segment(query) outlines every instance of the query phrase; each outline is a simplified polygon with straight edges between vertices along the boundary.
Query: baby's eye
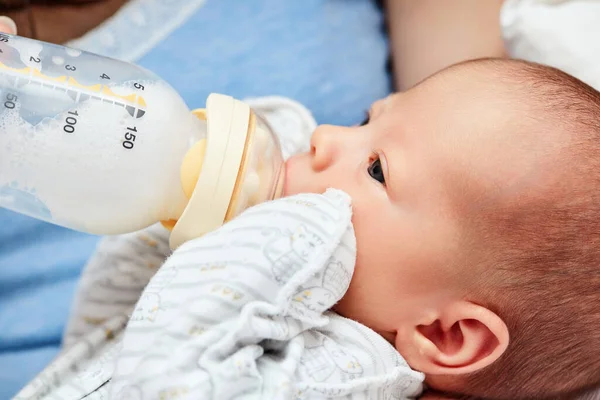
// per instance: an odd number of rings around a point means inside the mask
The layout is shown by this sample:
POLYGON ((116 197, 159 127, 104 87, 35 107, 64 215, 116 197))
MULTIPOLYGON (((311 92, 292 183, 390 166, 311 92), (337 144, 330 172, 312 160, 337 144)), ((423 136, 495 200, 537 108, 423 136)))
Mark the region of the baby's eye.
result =
POLYGON ((369 124, 370 117, 368 113, 367 113, 365 118, 361 124, 359 125, 362 126, 363 126, 367 124, 368 122, 369 124))
POLYGON ((371 177, 382 184, 385 185, 385 178, 381 164, 381 162, 379 158, 375 158, 371 163, 368 168, 368 172, 371 177))

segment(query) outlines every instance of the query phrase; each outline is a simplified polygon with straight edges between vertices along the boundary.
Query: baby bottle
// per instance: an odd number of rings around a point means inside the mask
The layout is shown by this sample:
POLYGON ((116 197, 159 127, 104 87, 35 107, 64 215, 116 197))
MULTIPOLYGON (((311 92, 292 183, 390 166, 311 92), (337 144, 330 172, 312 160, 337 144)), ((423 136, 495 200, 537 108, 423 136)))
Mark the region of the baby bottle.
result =
POLYGON ((283 186, 284 166, 278 141, 269 126, 245 104, 228 96, 212 94, 207 99, 206 108, 190 111, 178 94, 165 82, 147 70, 128 63, 69 48, 11 35, 0 34, 0 206, 40 219, 74 229, 95 234, 114 234, 135 231, 160 221, 171 231, 171 246, 175 248, 184 242, 216 228, 251 205, 281 196, 283 186))

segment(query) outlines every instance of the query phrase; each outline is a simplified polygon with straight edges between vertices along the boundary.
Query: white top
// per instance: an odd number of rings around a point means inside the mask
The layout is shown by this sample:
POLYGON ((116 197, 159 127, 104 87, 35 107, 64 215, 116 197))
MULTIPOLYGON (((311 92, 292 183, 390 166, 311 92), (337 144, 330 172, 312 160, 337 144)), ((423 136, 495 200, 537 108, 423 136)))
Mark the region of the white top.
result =
POLYGON ((512 57, 549 65, 562 70, 582 80, 596 89, 600 91, 600 39, 600 25, 599 21, 600 9, 600 1, 592 0, 504 0, 501 16, 502 30, 508 53, 512 57))

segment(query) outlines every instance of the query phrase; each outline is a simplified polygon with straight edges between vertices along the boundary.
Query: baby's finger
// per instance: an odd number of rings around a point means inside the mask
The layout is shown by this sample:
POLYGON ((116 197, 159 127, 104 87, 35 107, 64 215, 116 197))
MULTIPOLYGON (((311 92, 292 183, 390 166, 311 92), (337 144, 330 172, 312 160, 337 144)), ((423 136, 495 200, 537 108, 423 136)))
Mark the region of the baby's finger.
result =
POLYGON ((13 34, 13 35, 17 33, 17 28, 15 22, 10 18, 6 16, 0 16, 0 32, 4 32, 6 33, 13 34))

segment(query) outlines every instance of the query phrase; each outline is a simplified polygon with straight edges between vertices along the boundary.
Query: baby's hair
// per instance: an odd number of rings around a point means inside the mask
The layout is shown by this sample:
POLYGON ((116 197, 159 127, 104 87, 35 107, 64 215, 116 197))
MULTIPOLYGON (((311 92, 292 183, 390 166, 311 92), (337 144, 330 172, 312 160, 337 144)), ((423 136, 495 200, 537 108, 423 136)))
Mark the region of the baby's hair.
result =
POLYGON ((600 385, 600 93, 579 80, 553 68, 521 61, 488 59, 465 63, 463 67, 491 69, 493 77, 517 94, 528 117, 545 124, 552 131, 560 133, 557 145, 561 147, 559 179, 541 199, 520 201, 479 212, 473 233, 487 253, 474 268, 480 273, 474 283, 477 288, 477 298, 503 318, 509 328, 510 342, 505 354, 492 365, 462 379, 464 394, 491 399, 520 399, 573 398, 573 393, 600 385))

